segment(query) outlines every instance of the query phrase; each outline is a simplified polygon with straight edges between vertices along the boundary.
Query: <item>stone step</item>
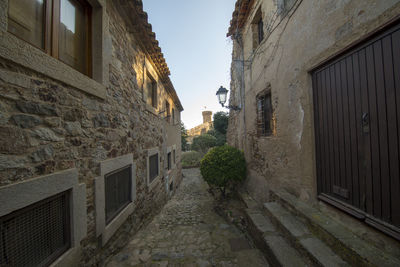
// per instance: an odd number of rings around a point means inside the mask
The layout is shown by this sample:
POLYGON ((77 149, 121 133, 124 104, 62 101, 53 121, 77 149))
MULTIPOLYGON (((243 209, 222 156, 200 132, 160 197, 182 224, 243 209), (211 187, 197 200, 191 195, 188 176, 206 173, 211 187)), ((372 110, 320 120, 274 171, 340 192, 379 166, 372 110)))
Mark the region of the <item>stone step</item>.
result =
POLYGON ((245 209, 249 225, 249 231, 257 247, 264 252, 266 257, 272 266, 308 266, 311 264, 306 264, 304 260, 297 250, 288 243, 283 237, 279 235, 279 232, 267 216, 266 217, 262 210, 253 208, 254 209, 245 209))
MULTIPOLYGON (((326 244, 339 256, 344 260, 353 266, 400 266, 400 259, 395 255, 389 253, 370 243, 356 235, 344 225, 313 207, 297 200, 296 197, 284 191, 279 192, 272 192, 272 198, 284 207, 288 213, 295 215, 306 227, 314 236, 326 244)), ((295 234, 302 230, 290 230, 295 234)), ((303 243, 308 243, 311 241, 303 241, 303 243)), ((291 224, 286 221, 288 227, 291 224)), ((268 211, 264 204, 265 211, 268 211)), ((302 246, 307 246, 307 244, 302 244, 302 246)))
POLYGON ((275 224, 284 234, 293 246, 312 262, 318 266, 349 266, 346 262, 329 248, 324 242, 313 236, 313 235, 305 223, 304 223, 278 203, 275 202, 264 203, 264 208, 266 212, 275 224))

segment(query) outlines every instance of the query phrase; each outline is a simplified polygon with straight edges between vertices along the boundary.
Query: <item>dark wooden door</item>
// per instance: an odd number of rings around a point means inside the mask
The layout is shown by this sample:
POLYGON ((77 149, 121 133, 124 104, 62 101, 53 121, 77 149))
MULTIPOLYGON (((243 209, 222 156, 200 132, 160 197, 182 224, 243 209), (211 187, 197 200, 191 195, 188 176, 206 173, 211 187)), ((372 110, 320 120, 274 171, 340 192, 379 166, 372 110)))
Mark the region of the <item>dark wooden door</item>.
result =
POLYGON ((319 198, 338 207, 395 237, 400 239, 400 180, 399 176, 400 144, 400 25, 398 23, 389 29, 355 47, 313 71, 314 116, 315 122, 316 154, 319 198))

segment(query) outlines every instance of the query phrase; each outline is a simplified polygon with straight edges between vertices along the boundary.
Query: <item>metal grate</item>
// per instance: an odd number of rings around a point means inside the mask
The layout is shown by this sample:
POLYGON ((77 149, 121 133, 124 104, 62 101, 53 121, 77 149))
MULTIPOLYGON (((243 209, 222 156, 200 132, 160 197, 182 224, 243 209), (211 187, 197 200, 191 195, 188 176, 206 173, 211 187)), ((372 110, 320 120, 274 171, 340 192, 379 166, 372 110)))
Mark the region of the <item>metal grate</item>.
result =
POLYGON ((272 134, 272 110, 271 95, 272 94, 268 93, 261 96, 257 97, 257 124, 258 134, 262 136, 266 136, 272 134))
POLYGON ((131 202, 131 165, 127 166, 105 175, 105 199, 106 221, 107 224, 113 220, 119 213, 123 209, 131 202))
POLYGON ((159 170, 158 159, 158 153, 149 157, 149 167, 150 175, 149 174, 150 182, 149 180, 150 184, 158 175, 159 170))
POLYGON ((70 245, 70 229, 69 190, 50 198, 41 201, 5 216, 0 218, 0 266, 47 266, 69 249, 70 245))

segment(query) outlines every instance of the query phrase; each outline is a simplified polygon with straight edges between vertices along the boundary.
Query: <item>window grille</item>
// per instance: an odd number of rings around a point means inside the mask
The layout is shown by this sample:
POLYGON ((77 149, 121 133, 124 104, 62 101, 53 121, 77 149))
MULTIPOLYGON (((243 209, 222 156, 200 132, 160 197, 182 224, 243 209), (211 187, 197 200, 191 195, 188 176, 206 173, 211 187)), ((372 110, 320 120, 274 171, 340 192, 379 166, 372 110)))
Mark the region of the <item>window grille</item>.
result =
POLYGON ((0 266, 19 266, 23 267, 28 266, 48 266, 66 251, 70 248, 71 244, 70 236, 71 232, 70 224, 69 191, 67 191, 38 202, 0 218, 0 266))
POLYGON ((149 178, 150 179, 149 183, 151 183, 158 175, 159 170, 158 159, 158 153, 155 154, 149 157, 149 165, 150 163, 149 169, 150 173, 149 178))
POLYGON ((257 98, 257 124, 258 134, 261 136, 267 136, 272 134, 272 108, 271 97, 271 93, 267 93, 263 95, 258 97, 257 98))
POLYGON ((170 151, 167 155, 167 159, 168 163, 167 161, 168 165, 167 163, 168 170, 171 170, 171 164, 172 160, 171 157, 171 153, 170 151))
POLYGON ((127 166, 106 175, 105 176, 105 199, 106 221, 107 224, 113 220, 131 201, 131 174, 131 165, 127 166))

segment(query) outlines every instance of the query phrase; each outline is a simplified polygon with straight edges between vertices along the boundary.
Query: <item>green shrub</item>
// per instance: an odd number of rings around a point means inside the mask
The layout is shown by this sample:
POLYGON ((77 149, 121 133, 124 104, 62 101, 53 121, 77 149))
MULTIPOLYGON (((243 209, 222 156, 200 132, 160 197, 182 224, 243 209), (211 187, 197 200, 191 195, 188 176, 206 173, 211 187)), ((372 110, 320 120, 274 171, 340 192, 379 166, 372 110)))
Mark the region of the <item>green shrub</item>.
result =
POLYGON ((216 129, 212 129, 208 131, 207 134, 214 136, 216 139, 216 146, 222 146, 226 144, 226 135, 221 133, 220 132, 215 130, 216 129))
POLYGON ((213 148, 202 158, 200 167, 201 173, 205 181, 210 185, 218 187, 221 191, 224 197, 225 191, 228 186, 234 186, 241 182, 245 179, 246 175, 246 164, 243 152, 233 147, 227 145, 213 148))
POLYGON ((208 134, 204 134, 196 137, 194 137, 193 142, 191 146, 191 149, 202 153, 206 153, 210 148, 216 146, 217 140, 215 137, 208 134))
POLYGON ((220 112, 215 113, 213 117, 213 121, 214 129, 224 135, 225 135, 227 131, 229 118, 229 114, 225 112, 220 111, 220 112))
POLYGON ((196 151, 188 151, 186 152, 182 152, 182 156, 181 160, 182 166, 183 168, 194 167, 198 167, 200 166, 200 162, 204 154, 200 153, 196 151))

